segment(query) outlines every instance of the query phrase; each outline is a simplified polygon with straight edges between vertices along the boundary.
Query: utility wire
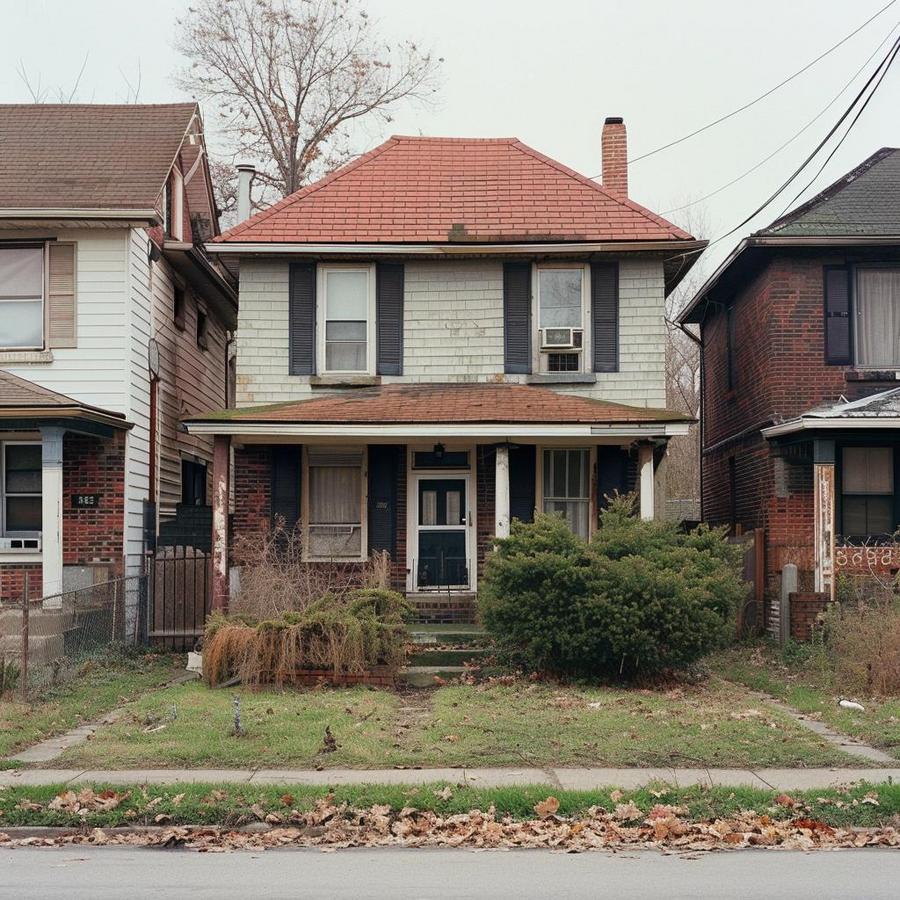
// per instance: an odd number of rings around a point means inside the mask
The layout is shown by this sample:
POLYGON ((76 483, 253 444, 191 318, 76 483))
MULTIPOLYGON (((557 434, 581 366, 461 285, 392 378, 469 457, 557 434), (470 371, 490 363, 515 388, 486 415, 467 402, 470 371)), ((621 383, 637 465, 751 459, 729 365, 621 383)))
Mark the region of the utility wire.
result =
POLYGON ((838 92, 820 112, 800 129, 762 160, 736 177, 707 194, 680 206, 662 211, 660 215, 665 216, 688 208, 711 198, 744 179, 767 163, 792 143, 804 133, 827 112, 848 89, 861 73, 889 40, 900 24, 898 21, 870 55, 838 92))
MULTIPOLYGON (((629 160, 629 164, 640 161, 679 144, 733 117, 757 104, 804 73, 833 52, 853 37, 897 2, 897 0, 890 1, 850 33, 800 69, 751 101, 685 135, 629 160)), ((599 174, 591 178, 600 178, 599 174)))

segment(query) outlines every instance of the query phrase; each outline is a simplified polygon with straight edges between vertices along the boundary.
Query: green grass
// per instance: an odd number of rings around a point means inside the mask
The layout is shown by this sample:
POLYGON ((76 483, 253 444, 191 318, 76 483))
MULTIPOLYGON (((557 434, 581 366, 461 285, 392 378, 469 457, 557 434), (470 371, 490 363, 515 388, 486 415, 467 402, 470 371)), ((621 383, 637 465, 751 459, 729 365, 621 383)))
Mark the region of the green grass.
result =
POLYGON ((900 760, 900 697, 855 697, 866 707, 864 712, 846 710, 837 705, 841 695, 840 687, 833 684, 826 668, 819 664, 814 654, 808 659, 784 659, 775 647, 763 645, 755 647, 734 649, 718 655, 711 661, 716 672, 734 681, 777 698, 801 712, 822 721, 838 732, 860 739, 883 750, 900 760))
POLYGON ((109 827, 119 825, 171 824, 236 826, 259 819, 261 814, 309 810, 317 800, 331 793, 335 803, 360 808, 383 804, 396 811, 406 807, 450 815, 494 806, 498 815, 521 819, 534 818, 534 805, 552 794, 560 803, 558 815, 568 817, 583 815, 592 805, 612 810, 617 803, 634 802, 644 815, 660 802, 686 808, 683 817, 692 821, 706 821, 750 810, 779 819, 803 816, 815 818, 835 826, 872 827, 893 822, 900 813, 900 785, 856 785, 847 789, 832 789, 792 793, 793 809, 776 803, 777 792, 752 788, 680 788, 659 784, 632 791, 622 791, 615 801, 610 796, 612 788, 593 791, 560 791, 548 785, 482 789, 441 783, 415 786, 391 785, 338 786, 333 787, 182 784, 175 786, 117 787, 113 785, 94 785, 94 790, 111 789, 124 796, 115 810, 80 813, 47 809, 47 805, 65 786, 17 787, 0 790, 0 828, 15 826, 70 826, 109 827))
POLYGON ((50 763, 50 767, 117 768, 150 767, 340 767, 371 768, 397 766, 705 766, 721 767, 859 765, 859 761, 840 752, 781 713, 760 704, 739 687, 712 678, 708 685, 655 691, 564 687, 522 683, 512 685, 449 686, 411 696, 363 688, 275 692, 211 690, 198 683, 179 685, 144 696, 120 720, 99 730, 92 741, 72 748, 50 763), (232 736, 232 696, 240 695, 245 735, 232 736), (321 753, 326 725, 339 744, 336 752, 321 753), (421 713, 407 719, 400 705, 421 702, 421 713))
POLYGON ((99 717, 125 702, 160 686, 178 673, 176 659, 170 656, 140 654, 136 655, 113 655, 85 663, 82 671, 77 678, 25 703, 20 702, 17 698, 0 701, 0 758, 39 741, 58 734, 99 717))

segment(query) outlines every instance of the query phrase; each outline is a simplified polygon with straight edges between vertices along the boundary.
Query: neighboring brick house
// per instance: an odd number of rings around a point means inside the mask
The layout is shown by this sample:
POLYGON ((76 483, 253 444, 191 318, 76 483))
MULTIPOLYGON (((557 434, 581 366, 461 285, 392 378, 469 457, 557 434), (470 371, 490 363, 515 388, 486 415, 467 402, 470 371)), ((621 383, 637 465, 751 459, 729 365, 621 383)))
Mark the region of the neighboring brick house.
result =
POLYGON ((199 110, 195 103, 163 105, 0 105, 0 564, 0 602, 20 599, 27 571, 32 594, 45 596, 140 570, 148 538, 184 504, 205 503, 212 439, 187 435, 180 427, 180 418, 227 405, 228 339, 236 324, 236 291, 227 274, 204 253, 203 243, 219 234, 199 110))
POLYGON ((395 585, 416 601, 423 619, 471 618, 480 569, 494 536, 507 534, 511 516, 530 521, 536 508, 560 513, 585 538, 595 529, 605 494, 640 488, 641 513, 652 518, 661 499, 654 488, 669 437, 687 432, 688 418, 665 408, 665 297, 687 270, 683 254, 704 244, 627 198, 625 124, 613 118, 604 125, 603 186, 512 139, 392 138, 366 155, 243 222, 206 246, 210 253, 239 268, 241 305, 237 341, 237 411, 187 419, 189 433, 216 437, 218 468, 214 476, 216 602, 226 603, 228 586, 227 473, 230 446, 234 451, 234 536, 269 527, 276 516, 302 528, 307 558, 325 563, 362 561, 375 551, 390 552, 395 585))
POLYGON ((900 523, 900 442, 900 399, 896 386, 900 373, 900 151, 884 148, 804 205, 742 241, 694 297, 679 321, 699 325, 702 339, 702 501, 704 520, 743 529, 765 528, 766 573, 771 607, 778 595, 782 567, 789 562, 799 566, 802 589, 832 593, 836 572, 897 571, 900 561, 891 538, 900 523))

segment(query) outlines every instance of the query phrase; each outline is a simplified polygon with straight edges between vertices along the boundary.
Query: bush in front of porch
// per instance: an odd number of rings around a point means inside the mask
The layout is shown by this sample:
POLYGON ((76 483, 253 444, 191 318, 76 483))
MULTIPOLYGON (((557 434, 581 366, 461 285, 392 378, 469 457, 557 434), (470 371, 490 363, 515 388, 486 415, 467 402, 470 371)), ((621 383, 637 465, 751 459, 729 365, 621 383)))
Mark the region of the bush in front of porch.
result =
POLYGON ((499 541, 488 562, 479 602, 483 622, 507 658, 527 668, 564 677, 634 679, 688 666, 710 651, 726 645, 734 633, 733 616, 747 589, 740 575, 740 551, 727 543, 723 532, 702 527, 685 535, 671 524, 635 518, 633 497, 616 497, 601 515, 601 526, 590 544, 575 536, 560 517, 541 515, 531 524, 514 522, 510 537, 499 541))

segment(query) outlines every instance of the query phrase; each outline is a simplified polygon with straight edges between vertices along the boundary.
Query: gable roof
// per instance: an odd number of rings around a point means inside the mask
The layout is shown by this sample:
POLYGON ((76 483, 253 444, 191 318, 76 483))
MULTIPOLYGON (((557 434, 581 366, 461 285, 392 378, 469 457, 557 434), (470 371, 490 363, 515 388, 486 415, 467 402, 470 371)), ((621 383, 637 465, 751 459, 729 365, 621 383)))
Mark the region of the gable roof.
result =
POLYGON ((122 414, 86 404, 66 395, 56 392, 4 370, 0 370, 0 419, 20 417, 25 414, 28 418, 84 418, 93 420, 119 428, 131 428, 122 414))
POLYGON ((795 246, 840 245, 844 243, 856 246, 900 244, 900 148, 882 148, 807 202, 742 240, 702 285, 677 318, 679 323, 699 323, 703 318, 705 306, 700 304, 714 290, 732 292, 755 273, 762 262, 774 249, 795 246))
POLYGON ((196 102, 158 105, 30 104, 0 104, 0 210, 54 209, 67 210, 92 209, 154 210, 164 184, 193 117, 200 113, 196 102))
POLYGON ((517 384, 446 383, 385 385, 307 399, 215 412, 198 416, 188 421, 197 424, 208 423, 294 425, 429 425, 440 426, 466 424, 528 425, 593 425, 691 423, 693 418, 681 412, 632 406, 561 393, 542 387, 517 384))
POLYGON ((796 209, 755 233, 761 235, 796 236, 900 235, 900 152, 895 148, 882 148, 817 195, 796 209))
POLYGON ((228 242, 309 243, 449 243, 571 241, 629 241, 692 240, 690 235, 631 200, 617 196, 590 179, 528 147, 516 138, 485 139, 394 136, 373 150, 321 180, 298 191, 226 232, 216 240, 228 242))

